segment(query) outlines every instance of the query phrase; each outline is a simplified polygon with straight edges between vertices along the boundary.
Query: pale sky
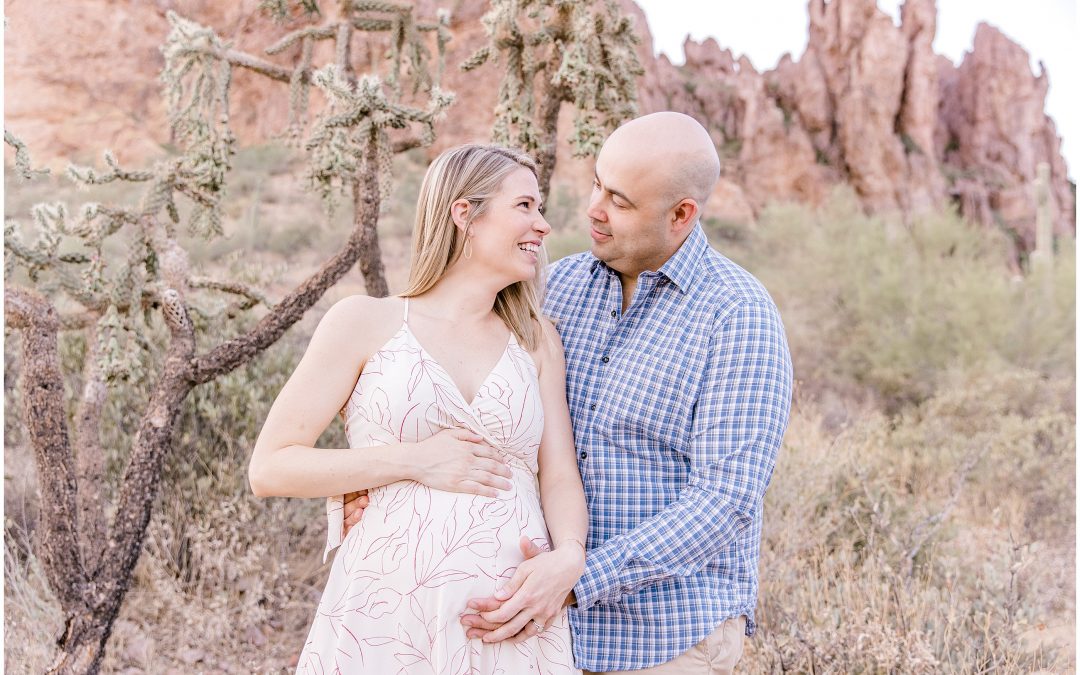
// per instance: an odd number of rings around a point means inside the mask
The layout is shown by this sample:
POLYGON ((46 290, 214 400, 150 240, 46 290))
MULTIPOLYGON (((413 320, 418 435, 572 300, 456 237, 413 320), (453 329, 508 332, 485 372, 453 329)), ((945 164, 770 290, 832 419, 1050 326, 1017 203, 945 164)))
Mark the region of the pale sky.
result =
MULTIPOLYGON (((971 48, 976 25, 981 20, 993 25, 1031 53, 1033 72, 1037 73, 1039 60, 1045 64, 1050 82, 1046 108, 1057 127, 1070 177, 1075 179, 1080 161, 1080 88, 1078 39, 1080 34, 1075 0, 938 0, 938 21, 933 50, 958 63, 971 48)), ((790 52, 796 60, 803 54, 808 36, 807 0, 635 0, 647 15, 656 53, 666 53, 673 63, 681 64, 684 60, 682 45, 687 33, 697 41, 712 37, 736 56, 745 54, 759 71, 773 68, 785 52, 790 52)), ((899 21, 900 0, 878 0, 878 6, 899 21)))

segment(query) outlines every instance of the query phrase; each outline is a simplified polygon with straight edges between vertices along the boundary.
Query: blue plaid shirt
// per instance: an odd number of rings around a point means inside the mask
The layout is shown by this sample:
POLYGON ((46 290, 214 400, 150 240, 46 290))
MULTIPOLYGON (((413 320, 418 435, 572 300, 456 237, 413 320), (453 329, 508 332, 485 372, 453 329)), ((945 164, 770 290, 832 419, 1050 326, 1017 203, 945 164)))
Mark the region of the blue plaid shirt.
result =
POLYGON ((711 248, 699 224, 676 253, 656 272, 642 272, 628 310, 623 314, 619 275, 588 252, 564 258, 551 266, 544 312, 555 321, 566 350, 568 399, 589 515, 585 573, 574 589, 578 605, 569 609, 577 666, 592 671, 640 669, 667 662, 696 644, 729 617, 747 616, 747 635, 753 634, 763 499, 787 423, 792 385, 790 358, 781 319, 768 293, 753 276, 711 248))

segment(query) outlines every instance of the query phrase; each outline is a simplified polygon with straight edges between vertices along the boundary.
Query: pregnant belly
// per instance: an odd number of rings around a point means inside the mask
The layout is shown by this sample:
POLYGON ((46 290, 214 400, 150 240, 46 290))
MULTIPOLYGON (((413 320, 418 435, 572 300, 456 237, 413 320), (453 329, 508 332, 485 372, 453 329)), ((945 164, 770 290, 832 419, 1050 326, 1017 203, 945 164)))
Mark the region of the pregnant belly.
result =
POLYGON ((411 594, 425 589, 436 590, 442 595, 453 592, 446 600, 463 606, 467 598, 489 596, 504 581, 510 578, 523 557, 518 541, 523 534, 547 549, 548 537, 539 503, 530 474, 522 475, 515 471, 513 488, 495 498, 437 490, 412 481, 400 481, 374 490, 360 524, 351 530, 343 543, 339 558, 343 571, 350 576, 373 575, 392 582, 401 592, 411 594))

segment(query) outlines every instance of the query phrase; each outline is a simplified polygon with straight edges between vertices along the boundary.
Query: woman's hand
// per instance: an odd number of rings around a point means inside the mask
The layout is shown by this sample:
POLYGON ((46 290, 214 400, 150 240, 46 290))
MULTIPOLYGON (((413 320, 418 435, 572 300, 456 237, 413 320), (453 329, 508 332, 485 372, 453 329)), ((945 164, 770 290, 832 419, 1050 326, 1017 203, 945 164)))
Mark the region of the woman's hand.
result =
POLYGON ((463 614, 462 623, 466 626, 468 638, 481 637, 484 642, 493 643, 508 639, 514 643, 536 635, 553 622, 563 609, 572 589, 584 571, 585 555, 581 546, 565 545, 553 551, 543 552, 528 538, 523 536, 520 543, 526 560, 520 564, 512 578, 492 598, 470 600, 468 606, 479 613, 463 614))
POLYGON ((416 452, 410 457, 412 461, 411 478, 430 487, 447 491, 468 493, 497 498, 499 490, 511 489, 511 470, 502 456, 476 433, 460 428, 445 429, 416 444, 416 452))

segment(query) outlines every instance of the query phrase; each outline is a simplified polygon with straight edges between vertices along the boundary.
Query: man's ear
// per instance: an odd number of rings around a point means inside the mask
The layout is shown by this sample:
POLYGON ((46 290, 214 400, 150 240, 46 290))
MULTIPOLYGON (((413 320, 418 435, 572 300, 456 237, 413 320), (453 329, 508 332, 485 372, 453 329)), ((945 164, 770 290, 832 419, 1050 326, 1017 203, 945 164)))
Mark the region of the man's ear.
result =
POLYGON ((469 224, 469 217, 471 210, 471 205, 469 201, 465 199, 459 199, 451 204, 451 215, 455 224, 462 232, 466 232, 469 224))
POLYGON ((693 199, 689 198, 685 198, 674 206, 671 212, 672 215, 670 225, 673 233, 681 233, 686 231, 696 223, 699 213, 699 208, 697 202, 693 199))

